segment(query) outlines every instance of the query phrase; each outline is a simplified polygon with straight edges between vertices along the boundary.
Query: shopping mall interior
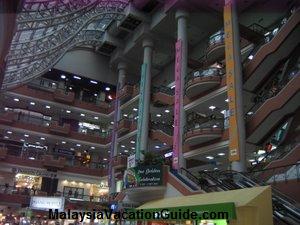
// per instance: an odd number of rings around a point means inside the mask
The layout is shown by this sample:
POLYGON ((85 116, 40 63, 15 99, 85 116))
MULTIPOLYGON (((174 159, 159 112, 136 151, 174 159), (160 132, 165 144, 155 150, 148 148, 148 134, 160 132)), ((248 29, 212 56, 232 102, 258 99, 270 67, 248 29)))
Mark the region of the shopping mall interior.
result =
POLYGON ((108 225, 118 224, 137 225, 300 225, 300 5, 298 0, 0 0, 0 201, 0 224, 73 225, 83 224, 108 225), (173 210, 186 208, 210 212, 229 211, 230 218, 210 218, 195 220, 149 220, 85 219, 81 221, 74 219, 48 219, 48 209, 77 212, 108 209, 118 211, 142 209, 149 212, 154 209, 169 208, 173 210))

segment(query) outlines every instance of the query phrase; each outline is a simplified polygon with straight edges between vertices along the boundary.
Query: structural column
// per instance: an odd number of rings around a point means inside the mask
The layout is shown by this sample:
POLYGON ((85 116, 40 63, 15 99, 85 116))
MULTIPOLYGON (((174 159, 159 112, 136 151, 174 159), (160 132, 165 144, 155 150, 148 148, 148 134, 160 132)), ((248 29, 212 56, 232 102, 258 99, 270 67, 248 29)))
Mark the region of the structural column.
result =
POLYGON ((110 193, 115 193, 116 191, 115 171, 113 167, 113 163, 114 157, 118 156, 118 146, 117 137, 118 131, 117 133, 118 125, 118 121, 120 120, 121 114, 120 105, 120 101, 118 97, 120 91, 123 87, 125 83, 125 79, 127 66, 124 62, 120 62, 117 67, 118 73, 118 81, 116 94, 116 98, 114 104, 114 121, 112 135, 111 147, 110 154, 109 175, 109 183, 110 193))
POLYGON ((150 98, 151 92, 151 73, 152 61, 153 45, 154 47, 153 41, 149 38, 145 38, 143 41, 144 55, 143 62, 141 70, 140 93, 139 103, 138 120, 138 127, 136 145, 136 153, 135 157, 137 161, 141 160, 142 156, 141 152, 147 151, 148 143, 149 121, 150 98))
POLYGON ((226 70, 227 89, 227 93, 229 101, 229 160, 232 164, 230 169, 241 172, 246 169, 245 144, 245 128, 243 106, 243 91, 241 57, 239 28, 236 4, 235 0, 225 0, 224 13, 225 48, 226 70))
POLYGON ((184 143, 183 142, 184 129, 186 122, 185 113, 183 105, 184 95, 184 90, 185 78, 187 74, 188 54, 188 46, 187 27, 187 23, 188 13, 182 10, 178 10, 176 13, 177 26, 177 30, 178 36, 176 44, 175 70, 175 92, 174 115, 174 124, 173 147, 173 160, 172 165, 173 169, 180 169, 181 167, 185 167, 185 162, 182 151, 184 143))

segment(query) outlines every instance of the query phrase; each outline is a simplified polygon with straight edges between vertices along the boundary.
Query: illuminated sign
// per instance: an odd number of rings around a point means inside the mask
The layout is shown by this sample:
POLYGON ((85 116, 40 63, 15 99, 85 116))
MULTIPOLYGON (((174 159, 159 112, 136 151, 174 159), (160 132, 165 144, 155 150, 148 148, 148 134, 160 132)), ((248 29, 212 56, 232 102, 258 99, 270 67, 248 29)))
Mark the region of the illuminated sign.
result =
POLYGON ((30 208, 32 209, 48 211, 50 209, 58 209, 59 211, 63 211, 64 209, 65 198, 63 197, 46 197, 36 196, 32 196, 31 199, 30 204, 30 208))

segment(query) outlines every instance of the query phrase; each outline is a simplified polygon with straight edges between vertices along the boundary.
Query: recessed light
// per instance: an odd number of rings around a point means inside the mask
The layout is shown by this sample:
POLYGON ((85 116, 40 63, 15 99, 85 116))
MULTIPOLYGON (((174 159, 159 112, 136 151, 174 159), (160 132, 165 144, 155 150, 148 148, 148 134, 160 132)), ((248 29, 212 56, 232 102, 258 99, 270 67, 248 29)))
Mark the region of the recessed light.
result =
POLYGON ((108 95, 108 99, 112 100, 113 99, 111 95, 108 95))
POLYGON ((47 105, 46 108, 48 109, 52 108, 51 107, 47 105))
POLYGON ((214 170, 218 170, 217 166, 216 168, 215 166, 214 170))
POLYGON ((95 149, 95 147, 93 146, 91 146, 91 149, 95 149))
POLYGON ((7 131, 8 134, 12 134, 12 131, 7 131))
POLYGON ((77 76, 73 76, 74 79, 81 80, 81 77, 77 76))
POLYGON ((93 95, 96 97, 99 95, 96 93, 93 95))
POLYGON ((66 144, 66 141, 63 141, 60 143, 65 144, 66 144))
POLYGON ((158 149, 161 147, 157 145, 156 144, 155 148, 158 149))
POLYGON ((131 140, 133 141, 130 141, 130 143, 135 144, 135 141, 131 140))
POLYGON ((70 150, 74 151, 74 148, 70 148, 70 150))
POLYGON ((65 79, 67 77, 64 75, 59 76, 62 78, 60 79, 65 79))
POLYGON ((66 113, 70 114, 72 112, 70 110, 66 110, 66 113))
POLYGON ((165 112, 166 113, 170 113, 170 110, 166 109, 165 112))
POLYGON ((8 111, 8 108, 6 107, 3 109, 6 111, 8 111))
POLYGON ((129 152, 127 151, 129 150, 124 150, 125 153, 129 152))
POLYGON ((106 87, 105 89, 106 91, 110 91, 112 89, 110 87, 106 87))
POLYGON ((42 140, 45 140, 45 138, 43 137, 39 138, 42 140))
POLYGON ((9 139, 9 137, 8 136, 4 136, 4 139, 9 139))
POLYGON ((72 87, 69 87, 69 90, 72 90, 72 87))
POLYGON ((18 98, 14 98, 14 101, 19 102, 19 99, 18 98))
POLYGON ((255 159, 249 159, 249 162, 255 162, 255 159))
POLYGON ((224 100, 226 101, 224 102, 227 102, 228 104, 229 100, 228 98, 224 100))
POLYGON ((36 142, 37 145, 40 145, 40 142, 36 142))
POLYGON ((52 85, 55 86, 57 84, 53 82, 52 85))
POLYGON ((27 159, 34 160, 36 159, 34 157, 30 157, 27 159))
POLYGON ((250 111, 246 114, 249 115, 253 115, 253 113, 254 112, 250 111))
POLYGON ((219 156, 224 156, 226 154, 224 153, 218 153, 219 156))
POLYGON ((26 141, 24 139, 20 139, 21 143, 22 142, 26 141))
POLYGON ((128 114, 123 114, 124 117, 128 117, 128 114))
POLYGON ((115 123, 112 121, 109 123, 112 125, 115 123))
POLYGON ((267 152, 264 150, 258 150, 257 154, 260 155, 265 154, 267 152))
POLYGON ((133 111, 138 111, 138 109, 137 108, 133 108, 133 111))
POLYGON ((156 117, 161 117, 162 115, 161 114, 157 114, 156 117))
POLYGON ((31 103, 29 104, 34 106, 35 104, 35 102, 29 102, 31 103))
POLYGON ((254 56, 253 55, 249 55, 248 58, 250 60, 252 60, 254 56))
POLYGON ((135 150, 135 147, 131 147, 132 150, 135 150))
POLYGON ((122 148, 125 148, 125 145, 121 145, 122 148))
POLYGON ((77 147, 80 147, 82 145, 80 144, 76 144, 77 147))
POLYGON ((98 84, 98 82, 93 80, 90 80, 90 83, 97 84, 98 84))
POLYGON ((104 161, 107 161, 107 158, 103 158, 104 161))
POLYGON ((51 69, 47 70, 50 72, 53 70, 51 69))
POLYGON ((216 107, 217 106, 209 106, 209 109, 214 110, 216 107))
POLYGON ((163 143, 164 146, 168 145, 166 144, 168 143, 163 143))
POLYGON ((82 113, 79 115, 83 117, 86 115, 82 113))
POLYGON ((98 120, 100 118, 97 116, 95 116, 94 119, 98 120))
POLYGON ((213 128, 217 128, 218 126, 217 125, 213 125, 213 128))
POLYGON ((171 88, 172 89, 174 89, 176 85, 172 85, 171 88))
POLYGON ((24 134, 25 137, 29 137, 29 135, 28 134, 24 134))
POLYGON ((225 115, 226 111, 227 110, 223 110, 222 109, 221 114, 225 115))
POLYGON ((214 159, 214 157, 212 156, 207 156, 206 158, 210 160, 214 159))

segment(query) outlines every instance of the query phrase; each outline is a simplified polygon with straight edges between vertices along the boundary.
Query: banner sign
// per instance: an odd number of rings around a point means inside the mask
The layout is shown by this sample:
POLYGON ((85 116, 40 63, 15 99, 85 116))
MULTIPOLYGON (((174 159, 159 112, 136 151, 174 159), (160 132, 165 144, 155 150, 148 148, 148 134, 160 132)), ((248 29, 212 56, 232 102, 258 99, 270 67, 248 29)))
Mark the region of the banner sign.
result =
POLYGON ((141 73, 140 90, 139 95, 140 93, 139 102, 138 118, 137 135, 136 144, 135 155, 136 161, 139 161, 141 158, 141 150, 147 150, 145 149, 141 149, 141 139, 143 127, 144 113, 145 92, 146 78, 146 74, 147 64, 143 63, 141 69, 141 73))
POLYGON ((127 168, 132 168, 136 166, 135 154, 134 154, 132 155, 131 155, 127 157, 127 168))
POLYGON ((226 0, 224 8, 224 21, 225 43, 225 49, 226 68, 227 94, 229 102, 229 143, 229 161, 240 161, 240 153, 239 151, 240 147, 238 130, 237 113, 236 96, 235 81, 236 73, 235 69, 234 52, 233 26, 232 13, 232 4, 234 4, 232 0, 226 0))
POLYGON ((124 188, 145 187, 155 186, 159 186, 163 185, 163 166, 161 165, 156 165, 152 166, 140 166, 132 168, 126 170, 124 174, 124 188))
POLYGON ((175 169, 179 169, 179 154, 182 143, 181 140, 182 139, 180 129, 181 131, 181 125, 180 120, 182 99, 181 86, 181 76, 182 76, 181 72, 182 62, 182 42, 183 41, 179 40, 176 43, 176 49, 175 70, 175 94, 174 99, 175 97, 174 108, 174 122, 173 143, 173 149, 172 168, 175 169))
POLYGON ((50 209, 58 209, 58 211, 64 211, 64 207, 65 199, 64 197, 46 197, 36 196, 32 196, 31 199, 30 204, 30 208, 33 209, 47 211, 50 209))

